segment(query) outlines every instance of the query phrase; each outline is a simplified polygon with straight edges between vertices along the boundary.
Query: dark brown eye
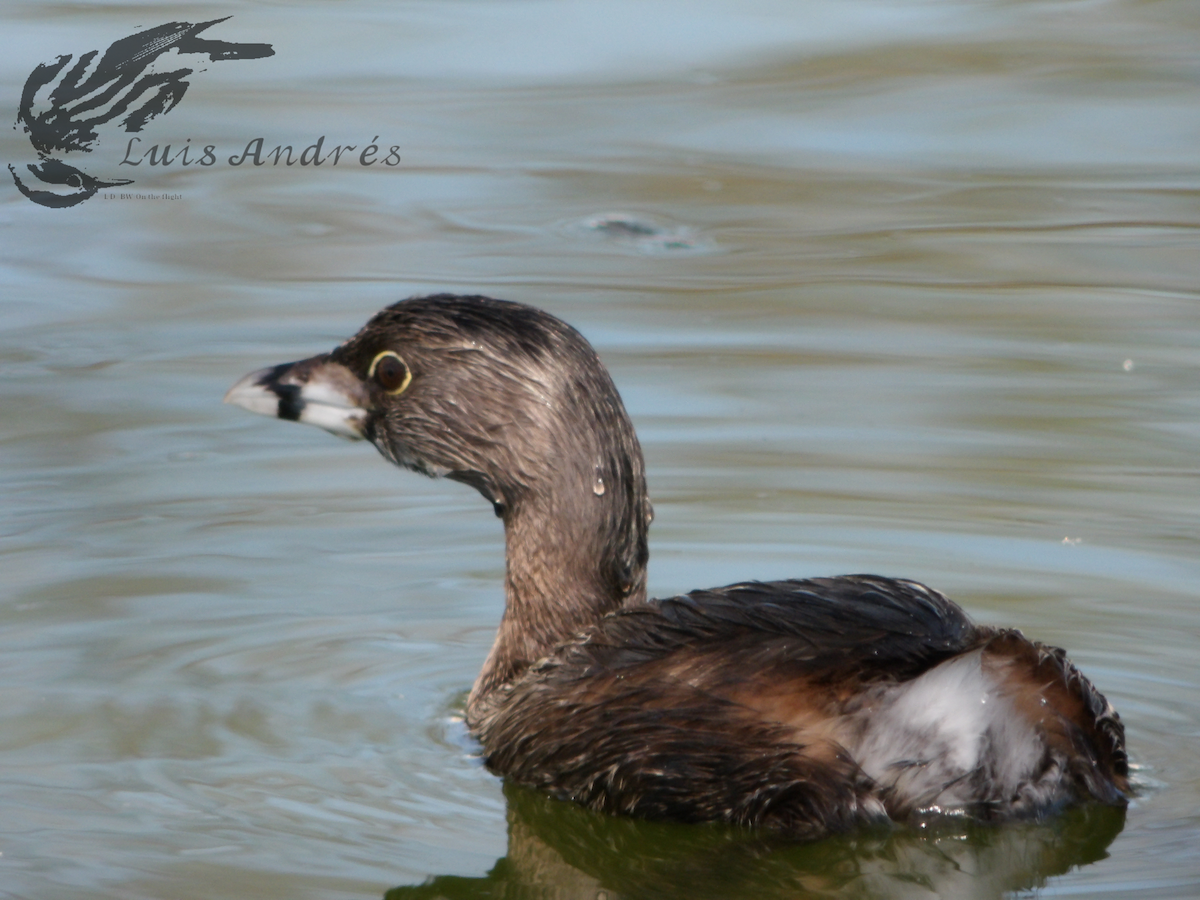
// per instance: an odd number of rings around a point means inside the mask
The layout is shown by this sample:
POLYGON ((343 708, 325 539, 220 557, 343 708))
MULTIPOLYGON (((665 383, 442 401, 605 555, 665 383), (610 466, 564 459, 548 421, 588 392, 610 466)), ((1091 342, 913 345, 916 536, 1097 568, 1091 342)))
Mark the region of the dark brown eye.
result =
POLYGON ((401 357, 391 351, 383 351, 376 356, 371 365, 368 375, 382 388, 389 393, 398 394, 407 388, 411 380, 411 372, 401 357))

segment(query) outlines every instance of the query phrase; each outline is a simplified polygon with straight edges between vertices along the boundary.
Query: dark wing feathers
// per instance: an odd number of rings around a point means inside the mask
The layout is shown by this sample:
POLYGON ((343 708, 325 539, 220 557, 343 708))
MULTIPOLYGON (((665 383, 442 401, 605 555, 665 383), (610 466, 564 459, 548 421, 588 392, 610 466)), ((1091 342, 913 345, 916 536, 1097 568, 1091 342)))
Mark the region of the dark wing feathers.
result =
POLYGON ((869 803, 870 783, 845 754, 816 759, 799 752, 783 727, 746 716, 739 706, 685 684, 617 672, 560 680, 561 670, 548 679, 523 679, 511 686, 505 714, 483 724, 479 734, 488 750, 488 766, 515 780, 603 812, 686 822, 722 821, 733 824, 773 828, 801 838, 818 837, 878 817, 881 811, 869 803))
POLYGON ((611 613, 577 642, 565 646, 555 658, 558 663, 595 669, 637 665, 677 651, 694 652, 708 644, 728 650, 739 644, 756 647, 775 659, 838 677, 850 669, 862 672, 887 670, 900 679, 972 644, 980 632, 957 605, 943 595, 915 582, 862 575, 818 579, 741 583, 647 603, 611 613))
POLYGON ((878 789, 838 742, 821 733, 821 715, 871 682, 908 680, 956 654, 982 648, 983 659, 1013 690, 1014 702, 1066 765, 1067 789, 1076 797, 1120 804, 1128 787, 1122 727, 1110 705, 1058 650, 1029 642, 1018 632, 976 627, 947 597, 914 582, 859 575, 838 578, 739 584, 636 605, 616 611, 497 691, 490 713, 471 724, 486 747, 488 765, 501 774, 602 811, 678 821, 717 821, 776 829, 804 839, 837 832, 886 816, 878 789), (785 715, 778 719, 768 711, 777 700, 785 715))
POLYGON ((806 748, 796 743, 796 733, 781 723, 769 721, 732 697, 728 686, 753 689, 781 674, 812 680, 850 673, 853 679, 909 677, 975 641, 978 631, 953 602, 917 583, 865 576, 741 584, 636 605, 614 613, 500 690, 498 713, 475 724, 492 768, 521 782, 603 811, 679 821, 719 821, 778 829, 799 837, 815 837, 879 818, 884 809, 871 795, 873 784, 841 748, 827 743, 806 748))

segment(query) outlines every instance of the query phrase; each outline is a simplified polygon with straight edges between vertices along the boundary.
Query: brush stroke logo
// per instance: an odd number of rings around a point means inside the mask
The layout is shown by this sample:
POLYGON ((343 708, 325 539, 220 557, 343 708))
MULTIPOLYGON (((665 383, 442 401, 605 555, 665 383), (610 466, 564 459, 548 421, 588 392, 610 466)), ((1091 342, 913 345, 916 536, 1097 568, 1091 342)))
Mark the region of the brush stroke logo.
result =
POLYGON ((273 46, 265 43, 235 43, 199 38, 198 34, 230 17, 198 23, 172 22, 132 34, 111 44, 92 68, 99 51, 86 52, 71 66, 73 55, 59 56, 55 62, 37 65, 26 80, 19 105, 17 124, 23 127, 40 162, 23 167, 34 177, 27 182, 13 165, 8 166, 17 187, 31 201, 50 208, 66 208, 85 201, 102 189, 134 183, 129 179, 100 180, 63 159, 92 152, 100 140, 97 128, 115 120, 126 133, 140 132, 152 118, 169 113, 183 98, 197 69, 187 56, 206 57, 212 62, 266 58, 274 55, 273 46))

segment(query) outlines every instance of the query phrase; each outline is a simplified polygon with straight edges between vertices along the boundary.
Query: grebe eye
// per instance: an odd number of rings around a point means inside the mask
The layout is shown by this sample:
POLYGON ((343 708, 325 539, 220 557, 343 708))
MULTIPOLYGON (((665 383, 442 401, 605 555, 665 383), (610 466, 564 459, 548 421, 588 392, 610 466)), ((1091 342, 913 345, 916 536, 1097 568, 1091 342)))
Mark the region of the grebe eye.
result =
POLYGON ((400 356, 391 351, 383 351, 376 356, 372 362, 368 374, 368 378, 374 379, 377 384, 390 394, 400 394, 407 388, 412 378, 411 370, 400 356))

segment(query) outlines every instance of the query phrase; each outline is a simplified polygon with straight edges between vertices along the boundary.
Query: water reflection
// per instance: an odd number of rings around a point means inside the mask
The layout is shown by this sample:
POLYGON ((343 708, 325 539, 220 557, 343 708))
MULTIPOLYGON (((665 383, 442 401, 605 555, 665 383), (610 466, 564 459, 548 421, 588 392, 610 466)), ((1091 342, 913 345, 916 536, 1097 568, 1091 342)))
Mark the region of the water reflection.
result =
POLYGON ((837 837, 813 844, 797 844, 775 837, 721 827, 670 825, 606 816, 508 784, 508 851, 484 877, 436 876, 419 885, 397 887, 387 892, 384 900, 472 900, 476 898, 606 900, 641 898, 692 900, 743 898, 897 898, 914 897, 997 898, 1009 892, 1043 887, 1048 879, 1107 857, 1107 848, 1124 827, 1125 809, 1095 806, 1074 809, 1048 822, 989 827, 969 823, 941 824, 935 830, 886 829, 837 837))

